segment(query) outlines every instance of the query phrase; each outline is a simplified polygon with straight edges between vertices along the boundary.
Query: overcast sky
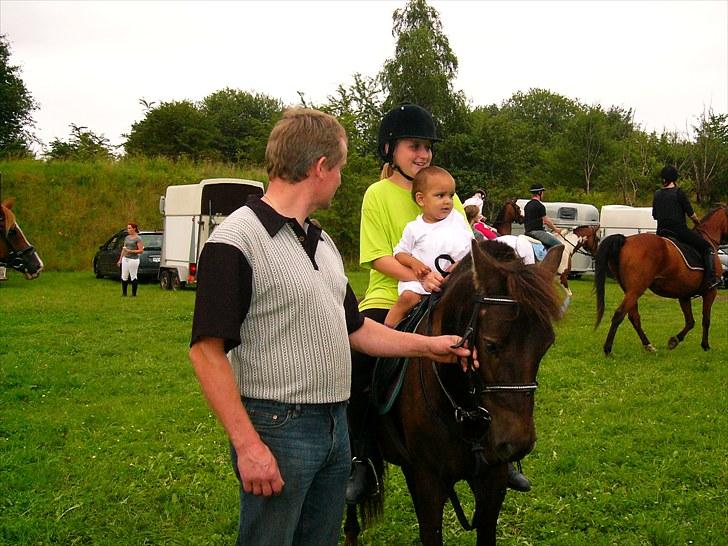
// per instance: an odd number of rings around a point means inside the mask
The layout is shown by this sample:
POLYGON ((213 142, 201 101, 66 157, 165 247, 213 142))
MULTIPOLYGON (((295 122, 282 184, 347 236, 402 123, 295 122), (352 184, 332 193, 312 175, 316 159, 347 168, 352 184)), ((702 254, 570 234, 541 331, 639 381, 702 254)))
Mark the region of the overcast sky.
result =
MULTIPOLYGON (((0 31, 11 42, 11 61, 22 68, 21 77, 41 108, 34 113, 38 135, 46 144, 54 138, 68 139, 71 123, 87 127, 118 145, 143 113, 140 97, 150 101, 197 100, 225 87, 265 93, 289 104, 297 104, 299 90, 312 102, 324 102, 339 84, 350 84, 354 72, 373 77, 393 53, 392 11, 405 5, 405 1, 228 1, 224 2, 58 1, 0 0, 0 31)), ((705 108, 728 114, 728 0, 702 1, 514 1, 429 1, 439 11, 444 30, 460 63, 456 84, 474 105, 499 104, 517 91, 540 87, 592 105, 632 107, 637 122, 647 131, 675 130, 685 132, 705 108)))

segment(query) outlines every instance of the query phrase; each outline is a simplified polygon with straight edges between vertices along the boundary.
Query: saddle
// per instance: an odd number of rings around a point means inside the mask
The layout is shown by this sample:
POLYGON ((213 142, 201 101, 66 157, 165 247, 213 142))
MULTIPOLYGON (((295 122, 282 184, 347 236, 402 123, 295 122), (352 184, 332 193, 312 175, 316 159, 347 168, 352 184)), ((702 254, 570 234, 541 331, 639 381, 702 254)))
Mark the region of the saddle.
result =
POLYGON ((702 254, 696 249, 690 245, 679 240, 671 236, 667 236, 661 235, 662 238, 673 244, 681 255, 686 266, 690 269, 704 271, 704 259, 702 254))
MULTIPOLYGON (((373 406, 377 409, 379 415, 384 415, 391 409, 401 390, 409 361, 409 357, 380 357, 375 362, 371 388, 371 398, 373 406)), ((439 298, 438 293, 433 295, 425 296, 396 327, 397 330, 405 332, 415 332, 421 322, 428 314, 439 298)))

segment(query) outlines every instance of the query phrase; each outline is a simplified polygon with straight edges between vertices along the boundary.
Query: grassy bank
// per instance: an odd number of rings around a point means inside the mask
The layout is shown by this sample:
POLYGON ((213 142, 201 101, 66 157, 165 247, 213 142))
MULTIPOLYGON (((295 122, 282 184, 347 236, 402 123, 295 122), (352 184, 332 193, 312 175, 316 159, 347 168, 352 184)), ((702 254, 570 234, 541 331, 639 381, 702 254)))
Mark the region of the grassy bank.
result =
MULTIPOLYGON (((138 299, 121 299, 118 282, 94 279, 91 273, 45 273, 30 283, 12 272, 0 288, 2 325, 0 342, 0 544, 56 544, 232 544, 237 516, 237 485, 229 465, 225 435, 203 401, 186 355, 195 292, 164 292, 155 285, 141 285, 138 299)), ((594 305, 590 281, 573 281, 574 302, 558 329, 558 339, 541 364, 536 412, 539 439, 535 450, 525 461, 525 469, 535 486, 530 494, 508 494, 498 529, 502 545, 643 545, 726 544, 728 513, 724 500, 728 480, 725 447, 728 443, 728 292, 722 291, 713 311, 712 351, 705 353, 699 348, 699 326, 676 351, 666 351, 666 339, 681 328, 681 314, 676 302, 647 295, 641 301, 643 324, 659 353, 646 355, 628 323, 622 325, 616 339, 613 359, 606 360, 600 351, 608 325, 593 331, 594 305)), ((364 544, 411 544, 417 541, 416 519, 400 473, 391 471, 385 521, 364 533, 364 544)), ((475 544, 474 534, 461 531, 449 506, 446 511, 445 539, 447 544, 475 544)), ((607 287, 608 316, 619 301, 619 289, 611 282, 607 287)), ((361 294, 366 274, 352 274, 354 289, 361 294)))

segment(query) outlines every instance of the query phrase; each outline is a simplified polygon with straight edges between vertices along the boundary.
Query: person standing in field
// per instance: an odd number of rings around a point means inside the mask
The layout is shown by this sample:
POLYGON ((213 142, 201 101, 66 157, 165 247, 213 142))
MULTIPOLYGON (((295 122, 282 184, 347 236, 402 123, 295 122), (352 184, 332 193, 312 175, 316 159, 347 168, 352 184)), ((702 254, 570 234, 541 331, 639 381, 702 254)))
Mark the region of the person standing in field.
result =
POLYGON ((138 225, 130 222, 127 226, 127 233, 116 265, 121 267, 121 276, 122 296, 126 297, 129 282, 131 279, 132 291, 132 297, 136 297, 138 284, 138 272, 140 261, 140 256, 144 249, 144 245, 139 233, 138 225))
POLYGON ((346 132, 334 117, 316 110, 297 108, 287 110, 270 134, 265 153, 269 182, 263 198, 255 198, 229 216, 215 231, 201 251, 190 353, 190 357, 204 395, 223 426, 230 441, 233 466, 241 486, 237 545, 337 545, 351 458, 346 412, 351 386, 351 349, 381 356, 417 355, 443 362, 453 362, 470 354, 469 350, 451 348, 461 339, 457 336, 428 337, 398 332, 364 317, 357 308, 356 299, 346 279, 341 256, 329 235, 311 222, 308 216, 318 209, 329 207, 341 180, 341 171, 347 160, 346 132))

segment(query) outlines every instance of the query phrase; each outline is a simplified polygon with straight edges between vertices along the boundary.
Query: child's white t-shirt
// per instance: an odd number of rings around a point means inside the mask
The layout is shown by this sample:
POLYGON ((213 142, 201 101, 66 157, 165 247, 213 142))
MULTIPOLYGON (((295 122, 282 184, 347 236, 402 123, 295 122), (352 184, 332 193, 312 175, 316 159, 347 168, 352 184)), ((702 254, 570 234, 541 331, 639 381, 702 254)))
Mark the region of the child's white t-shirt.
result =
MULTIPOLYGON (((401 239, 393 252, 394 256, 400 252, 409 254, 421 261, 433 271, 437 271, 435 264, 435 260, 439 255, 446 254, 458 261, 471 251, 472 230, 463 217, 461 213, 453 209, 445 219, 434 223, 428 223, 423 220, 421 213, 417 218, 406 225, 401 239)), ((408 290, 423 295, 428 294, 419 281, 399 281, 398 286, 398 293, 408 290)), ((446 260, 441 260, 440 265, 443 269, 450 265, 446 260)))

